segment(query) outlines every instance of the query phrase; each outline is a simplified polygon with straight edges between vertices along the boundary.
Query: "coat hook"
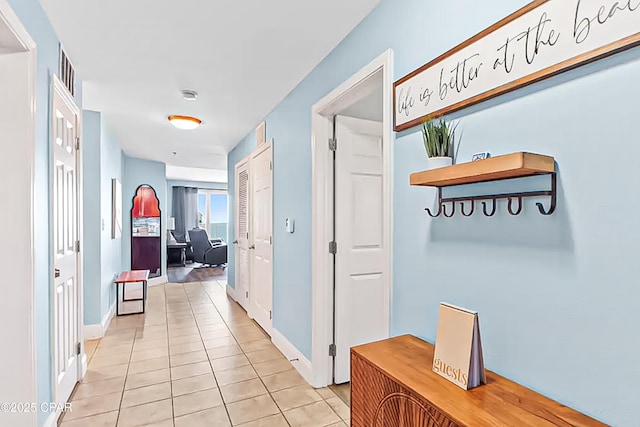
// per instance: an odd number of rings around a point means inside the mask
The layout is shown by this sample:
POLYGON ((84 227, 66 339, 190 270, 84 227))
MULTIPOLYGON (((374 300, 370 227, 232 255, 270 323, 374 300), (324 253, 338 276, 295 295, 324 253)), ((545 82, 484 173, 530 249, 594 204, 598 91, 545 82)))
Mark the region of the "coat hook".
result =
POLYGON ((556 199, 555 194, 553 194, 551 200, 551 204, 548 211, 545 209, 542 203, 538 202, 536 205, 540 213, 541 214, 546 216, 551 215, 555 212, 556 206, 556 199))
POLYGON ((556 208, 557 188, 556 175, 554 172, 551 177, 551 202, 550 207, 548 211, 544 209, 544 206, 539 201, 536 205, 540 213, 541 214, 546 216, 550 215, 554 213, 556 208))
POLYGON ((460 202, 461 210, 461 214, 466 217, 468 217, 472 216, 475 210, 475 201, 473 200, 471 200, 471 209, 469 213, 466 213, 465 210, 465 206, 464 202, 460 202))
POLYGON ((431 210, 429 208, 425 208, 426 213, 427 212, 430 217, 435 218, 439 217, 442 213, 443 207, 442 203, 439 203, 439 207, 437 212, 436 214, 432 214, 431 210))
POLYGON ((451 202, 452 210, 450 214, 447 214, 446 208, 445 210, 443 207, 443 215, 448 218, 450 218, 454 216, 455 214, 456 206, 455 202, 451 202))
POLYGON ((482 203, 483 207, 483 212, 485 216, 490 217, 494 216, 496 212, 497 203, 495 198, 493 199, 492 200, 492 208, 491 213, 488 213, 487 210, 487 203, 483 201, 482 203))
POLYGON ((517 197, 518 203, 518 207, 517 211, 514 212, 512 208, 513 199, 511 198, 508 199, 508 210, 511 215, 515 216, 520 214, 522 210, 522 198, 523 197, 519 196, 517 197))

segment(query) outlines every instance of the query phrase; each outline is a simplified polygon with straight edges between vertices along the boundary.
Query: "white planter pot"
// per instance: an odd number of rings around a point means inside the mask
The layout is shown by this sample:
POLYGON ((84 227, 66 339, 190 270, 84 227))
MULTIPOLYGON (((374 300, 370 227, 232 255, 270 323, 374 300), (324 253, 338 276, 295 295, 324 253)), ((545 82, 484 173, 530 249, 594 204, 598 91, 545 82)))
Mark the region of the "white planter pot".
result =
POLYGON ((452 164, 452 158, 450 157, 432 157, 428 158, 428 170, 441 168, 445 167, 453 165, 452 164))

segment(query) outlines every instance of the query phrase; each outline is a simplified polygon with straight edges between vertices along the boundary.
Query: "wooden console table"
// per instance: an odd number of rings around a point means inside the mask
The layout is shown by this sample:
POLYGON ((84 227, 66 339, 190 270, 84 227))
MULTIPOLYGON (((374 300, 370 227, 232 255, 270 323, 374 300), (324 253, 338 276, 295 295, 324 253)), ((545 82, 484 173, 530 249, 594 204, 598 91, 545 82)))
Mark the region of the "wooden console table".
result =
POLYGON ((413 336, 406 335, 382 341, 352 348, 351 353, 351 426, 356 427, 496 427, 500 426, 535 427, 561 426, 566 427, 601 427, 606 425, 487 370, 487 384, 468 391, 463 390, 432 371, 433 346, 413 336))

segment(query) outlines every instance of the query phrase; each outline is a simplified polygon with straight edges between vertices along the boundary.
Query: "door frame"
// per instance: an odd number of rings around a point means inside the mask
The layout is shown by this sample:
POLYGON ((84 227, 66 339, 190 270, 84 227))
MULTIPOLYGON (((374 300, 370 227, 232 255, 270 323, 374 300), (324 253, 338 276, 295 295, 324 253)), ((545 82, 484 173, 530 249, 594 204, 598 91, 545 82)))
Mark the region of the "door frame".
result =
MULTIPOLYGON (((11 55, 8 61, 15 63, 15 69, 12 73, 20 80, 26 83, 26 92, 17 99, 12 100, 11 110, 15 117, 4 130, 14 137, 13 146, 15 150, 21 149, 26 163, 15 164, 16 170, 28 172, 28 180, 21 180, 6 188, 11 199, 22 198, 21 206, 14 206, 17 222, 13 226, 22 234, 21 241, 26 250, 14 253, 12 275, 18 277, 23 286, 10 286, 3 297, 12 303, 13 311, 4 311, 2 317, 8 321, 3 324, 9 326, 23 337, 10 345, 14 358, 5 362, 0 374, 11 383, 11 396, 3 396, 15 402, 37 402, 36 329, 35 304, 35 277, 34 270, 36 263, 35 248, 35 169, 36 113, 36 43, 6 0, 0 0, 0 21, 9 28, 21 45, 23 52, 11 55), (5 369, 10 370, 10 375, 5 375, 5 369)), ((37 425, 37 412, 27 411, 11 419, 8 413, 6 420, 12 419, 16 422, 25 422, 21 425, 37 425)), ((4 107, 0 106, 0 110, 4 115, 4 107)))
MULTIPOLYGON (((252 169, 253 159, 269 149, 271 149, 271 157, 270 161, 273 166, 273 144, 275 139, 271 138, 253 150, 249 156, 249 199, 248 203, 249 211, 249 246, 254 245, 254 236, 253 217, 254 211, 253 207, 254 203, 253 196, 253 176, 252 169)), ((254 295, 253 288, 253 279, 255 275, 253 271, 254 265, 253 264, 254 257, 250 250, 249 267, 249 298, 247 302, 247 314, 251 319, 255 319, 254 295)), ((272 315, 270 321, 270 327, 264 330, 271 338, 273 327, 273 240, 270 247, 271 259, 271 297, 272 315)), ((274 229, 273 222, 273 167, 271 168, 271 235, 273 239, 273 233, 274 229)))
MULTIPOLYGON (((235 185, 233 198, 234 196, 234 244, 234 289, 227 285, 227 292, 232 294, 232 298, 249 314, 249 300, 246 295, 242 295, 242 292, 237 288, 239 281, 237 280, 239 272, 239 259, 237 250, 238 246, 238 228, 239 200, 238 174, 238 170, 245 164, 249 175, 247 185, 247 209, 250 209, 249 205, 251 196, 251 166, 250 168, 251 153, 243 158, 234 165, 234 179, 235 185)), ((249 234, 251 229, 250 224, 250 214, 247 225, 249 234)), ((251 273, 251 268, 249 263, 247 275, 251 273)), ((244 291, 249 293, 249 286, 244 291)), ((246 241, 250 242, 249 236, 246 241)), ((249 281, 248 286, 250 283, 250 276, 249 281)))
MULTIPOLYGON (((80 251, 76 251, 76 275, 78 290, 77 296, 78 316, 76 320, 78 333, 78 339, 81 345, 81 351, 78 362, 78 381, 82 380, 87 370, 88 363, 84 347, 83 305, 83 261, 82 257, 83 237, 83 169, 82 111, 64 84, 57 75, 51 74, 51 81, 49 111, 49 136, 48 140, 49 160, 49 194, 53 195, 54 187, 54 179, 55 161, 52 143, 54 124, 54 100, 57 93, 78 118, 77 129, 77 136, 80 141, 79 147, 76 151, 76 178, 77 204, 76 208, 77 222, 76 236, 80 244, 80 251)), ((55 335, 53 314, 54 294, 54 278, 51 274, 49 283, 50 293, 50 339, 53 344, 55 335)), ((50 265, 54 265, 55 244, 54 239, 54 227, 50 226, 50 265)), ((57 401, 55 370, 52 370, 52 393, 53 401, 57 401)), ((49 218, 53 218, 54 212, 54 205, 50 202, 49 211, 49 218)))
POLYGON ((333 136, 333 127, 332 116, 338 113, 368 94, 366 84, 381 71, 383 76, 383 168, 384 172, 383 199, 385 228, 383 238, 388 248, 388 263, 389 279, 386 286, 387 303, 385 317, 388 331, 390 327, 391 295, 393 276, 393 203, 393 144, 395 140, 393 130, 393 49, 388 49, 315 104, 312 108, 312 136, 311 140, 312 160, 312 352, 312 386, 323 387, 333 383, 333 359, 329 354, 329 345, 333 343, 333 276, 334 264, 328 249, 328 244, 333 238, 333 169, 332 153, 328 148, 328 140, 333 136))

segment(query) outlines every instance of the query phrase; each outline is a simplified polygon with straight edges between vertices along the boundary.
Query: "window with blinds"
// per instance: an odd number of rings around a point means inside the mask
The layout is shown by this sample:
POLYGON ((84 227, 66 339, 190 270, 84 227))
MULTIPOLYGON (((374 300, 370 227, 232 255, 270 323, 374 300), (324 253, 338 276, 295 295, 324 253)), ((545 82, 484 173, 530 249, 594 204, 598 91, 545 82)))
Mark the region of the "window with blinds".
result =
POLYGON ((243 170, 239 172, 238 183, 238 191, 239 195, 238 202, 238 238, 248 238, 248 188, 249 176, 247 170, 243 170))

